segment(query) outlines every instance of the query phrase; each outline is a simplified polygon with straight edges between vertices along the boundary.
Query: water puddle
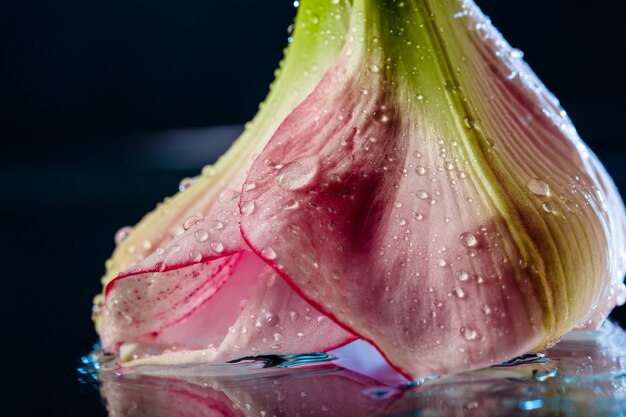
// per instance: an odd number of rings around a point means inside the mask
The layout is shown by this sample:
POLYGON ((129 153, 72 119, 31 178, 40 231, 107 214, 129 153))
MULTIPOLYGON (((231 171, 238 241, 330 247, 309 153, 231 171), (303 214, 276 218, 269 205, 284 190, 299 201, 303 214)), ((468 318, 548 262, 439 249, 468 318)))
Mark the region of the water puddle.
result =
POLYGON ((264 417, 295 416, 387 417, 426 416, 626 416, 626 331, 608 323, 597 332, 578 333, 574 336, 566 337, 554 347, 544 352, 528 354, 493 367, 442 378, 432 378, 399 387, 382 382, 373 375, 366 376, 354 370, 345 369, 332 354, 320 353, 296 355, 249 357, 221 364, 156 367, 118 368, 114 357, 105 355, 98 349, 83 359, 83 365, 79 370, 79 378, 83 383, 96 385, 104 399, 109 415, 142 417, 229 416, 264 417))

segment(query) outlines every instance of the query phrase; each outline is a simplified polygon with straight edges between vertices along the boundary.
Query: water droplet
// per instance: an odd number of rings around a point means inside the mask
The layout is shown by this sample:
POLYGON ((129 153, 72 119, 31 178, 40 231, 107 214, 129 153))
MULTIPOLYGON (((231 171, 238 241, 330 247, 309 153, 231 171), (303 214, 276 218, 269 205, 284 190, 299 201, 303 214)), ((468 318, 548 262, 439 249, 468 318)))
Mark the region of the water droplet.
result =
POLYGON ((281 207, 284 210, 294 210, 300 207, 300 203, 294 200, 291 200, 287 202, 281 207))
POLYGON ((156 271, 161 272, 165 270, 165 264, 163 262, 159 262, 155 264, 154 269, 156 271))
POLYGON ((255 203, 252 201, 248 201, 244 203, 243 203, 241 207, 241 210, 244 215, 248 215, 252 214, 255 208, 255 203))
POLYGON ((423 190, 421 190, 416 193, 417 197, 422 200, 425 200, 429 198, 429 194, 425 191, 423 190))
POLYGON ((460 298, 464 298, 465 297, 465 293, 463 289, 459 287, 454 287, 452 290, 452 291, 456 297, 460 298))
POLYGON ((440 259, 437 261, 437 265, 442 268, 447 266, 447 262, 443 259, 440 259))
POLYGON ((407 222, 406 221, 405 219, 400 219, 399 218, 398 223, 401 226, 405 226, 407 222))
POLYGON ((516 48, 513 48, 510 54, 513 59, 519 59, 523 58, 524 54, 523 51, 520 50, 516 48))
POLYGON ((426 175, 427 171, 425 167, 423 166, 417 166, 415 170, 417 174, 421 176, 426 175))
POLYGON ((212 228, 215 230, 219 230, 223 229, 225 225, 222 221, 217 220, 212 222, 212 228))
POLYGON ((486 315, 492 314, 491 313, 491 309, 488 305, 484 305, 481 307, 481 311, 486 315))
POLYGON ((189 259, 194 262, 200 262, 202 259, 202 255, 199 251, 195 250, 192 250, 189 254, 189 259))
POLYGON ((265 318, 266 323, 270 326, 274 327, 278 326, 278 325, 280 321, 279 317, 276 314, 272 313, 268 313, 265 318))
POLYGON ((298 190, 310 185, 316 176, 318 171, 318 165, 316 160, 312 158, 308 158, 288 163, 280 169, 275 181, 279 187, 288 190, 298 190))
POLYGON ((222 191, 218 197, 218 202, 219 200, 220 204, 225 204, 229 202, 238 197, 240 193, 238 191, 227 188, 222 191))
POLYGON ((248 183, 244 184, 243 188, 245 191, 249 191, 252 190, 256 188, 256 184, 252 182, 250 183, 248 183))
POLYGON ((205 230, 201 229, 199 229, 194 232, 194 236, 195 240, 199 242, 203 242, 207 240, 208 238, 208 234, 205 230))
POLYGON ((290 317, 293 322, 298 321, 300 317, 299 313, 295 311, 291 311, 290 313, 290 317))
POLYGON ((219 253, 223 252, 224 248, 223 244, 221 242, 215 241, 217 242, 212 242, 210 245, 211 250, 212 250, 217 253, 219 253))
POLYGON ((466 232, 461 234, 460 239, 462 244, 466 247, 476 247, 478 244, 478 240, 475 235, 469 232, 466 232))
POLYGON ((466 116, 464 120, 467 128, 472 129, 476 128, 478 125, 478 121, 472 117, 470 116, 466 116))
POLYGON ((317 319, 317 323, 320 324, 325 324, 326 322, 326 317, 322 316, 318 316, 317 319))
POLYGON ((478 332, 470 328, 461 328, 461 333, 465 339, 469 341, 473 341, 477 339, 478 337, 478 332))
POLYGON ((195 180, 194 178, 184 178, 180 181, 179 186, 179 191, 182 192, 189 188, 190 187, 194 184, 195 180))
POLYGON ((284 340, 284 338, 282 334, 280 333, 274 333, 273 337, 275 342, 280 342, 284 340))
POLYGON ((126 226, 121 228, 115 233, 114 240, 116 244, 117 245, 118 245, 127 238, 130 233, 133 229, 131 226, 126 226))
POLYGON ((182 248, 183 247, 179 244, 174 244, 171 249, 173 253, 179 253, 182 248))
POLYGON ((463 282, 468 280, 469 278, 469 274, 465 271, 458 271, 457 274, 457 278, 458 280, 463 282))
POLYGON ((551 191, 549 185, 543 181, 536 179, 531 179, 527 184, 528 189, 534 194, 536 195, 549 197, 551 195, 551 191))
POLYGON ((446 162, 445 161, 444 166, 447 171, 451 171, 454 170, 455 167, 453 163, 451 162, 446 162))
POLYGON ((184 230, 188 230, 201 220, 201 217, 196 215, 191 215, 193 216, 190 216, 184 221, 183 226, 184 230))
POLYGON ((380 68, 379 66, 375 64, 370 64, 368 68, 373 73, 378 73, 380 72, 380 68))
POLYGON ((276 259, 277 255, 275 251, 271 247, 267 247, 262 250, 261 255, 265 258, 269 260, 272 260, 276 259))
POLYGON ((558 211, 549 203, 544 203, 542 206, 544 211, 550 214, 558 214, 558 211))
POLYGON ((376 111, 373 116, 376 121, 381 123, 385 123, 389 122, 390 119, 388 115, 381 111, 376 111))
POLYGON ((162 247, 158 247, 155 252, 158 255, 163 255, 165 253, 165 249, 162 247))

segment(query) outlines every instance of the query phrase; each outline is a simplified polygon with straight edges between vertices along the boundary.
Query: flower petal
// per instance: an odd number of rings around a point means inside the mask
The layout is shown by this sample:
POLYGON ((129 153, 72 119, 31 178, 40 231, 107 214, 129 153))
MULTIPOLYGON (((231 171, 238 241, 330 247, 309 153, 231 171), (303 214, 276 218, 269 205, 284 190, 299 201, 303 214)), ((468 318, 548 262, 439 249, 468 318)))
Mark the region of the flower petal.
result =
POLYGON ((344 53, 314 91, 283 123, 250 171, 248 179, 258 186, 241 194, 243 236, 257 254, 268 261, 310 301, 351 331, 374 344, 389 361, 409 379, 446 374, 486 366, 548 345, 586 318, 599 305, 613 307, 616 301, 605 297, 624 277, 624 208, 614 187, 553 100, 525 65, 518 68, 526 82, 506 83, 497 73, 506 63, 499 56, 512 50, 472 3, 415 1, 401 11, 396 5, 364 1, 355 6, 356 26, 354 38, 380 40, 347 43, 344 53), (420 52, 405 51, 402 42, 384 31, 391 26, 414 45, 420 45, 420 52), (468 21, 448 18, 466 9, 468 21), (468 26, 488 31, 488 37, 472 31, 468 26), (578 181, 571 193, 566 190, 571 179, 578 181), (242 209, 253 202, 256 208, 252 213, 242 209), (270 168, 258 161, 272 161, 270 168))

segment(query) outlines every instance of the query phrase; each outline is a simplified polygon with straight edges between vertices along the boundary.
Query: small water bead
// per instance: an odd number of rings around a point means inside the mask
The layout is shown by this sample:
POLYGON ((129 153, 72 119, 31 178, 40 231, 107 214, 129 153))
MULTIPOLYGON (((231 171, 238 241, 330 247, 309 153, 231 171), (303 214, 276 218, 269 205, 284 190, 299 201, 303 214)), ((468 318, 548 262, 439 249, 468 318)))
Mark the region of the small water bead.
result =
POLYGON ((457 279, 460 281, 464 282, 469 280, 469 274, 465 271, 458 271, 457 274, 457 279))
POLYGON ((551 214, 558 214, 558 212, 556 208, 549 203, 544 203, 542 206, 543 210, 548 213, 551 214))
POLYGON ((523 58, 524 54, 520 49, 514 48, 511 50, 510 57, 517 60, 523 58))
POLYGON ((158 255, 163 255, 165 253, 165 249, 162 247, 158 247, 155 252, 158 255))
POLYGON ((217 220, 212 222, 212 228, 215 230, 220 230, 224 228, 225 226, 225 224, 221 221, 217 220))
POLYGON ((475 247, 478 245, 478 240, 476 236, 473 233, 469 232, 465 232, 460 235, 460 237, 461 243, 466 247, 470 248, 475 247))
POLYGON ((191 215, 193 216, 190 216, 183 222, 183 226, 184 230, 188 230, 192 227, 202 219, 201 217, 196 215, 191 215))
POLYGON ((447 171, 451 171, 454 170, 455 167, 453 163, 451 162, 446 162, 445 161, 444 166, 447 171))
POLYGON ((206 231, 202 229, 199 229, 194 232, 194 236, 195 240, 199 242, 203 242, 207 240, 209 236, 207 232, 206 231))
POLYGON ((317 323, 321 325, 326 323, 326 317, 322 316, 318 316, 317 319, 317 323))
POLYGON ((218 202, 219 200, 220 204, 225 204, 229 202, 238 197, 240 193, 238 191, 228 188, 226 188, 220 193, 218 197, 218 202))
POLYGON ((177 253, 181 251, 182 247, 180 244, 174 244, 171 249, 173 253, 177 253))
POLYGON ((131 226, 126 226, 121 228, 115 233, 114 240, 116 244, 117 245, 118 245, 127 238, 130 233, 133 229, 131 226))
POLYGON ((535 195, 549 197, 551 194, 550 186, 545 182, 538 179, 530 179, 527 184, 528 189, 535 195))
POLYGON ((223 252, 224 248, 223 244, 221 242, 215 241, 210 244, 210 247, 214 252, 219 253, 223 252))
POLYGON ((295 311, 291 311, 289 314, 292 321, 295 322, 299 320, 300 316, 300 314, 299 313, 295 311))
POLYGON ((248 183, 244 184, 243 188, 245 191, 249 191, 254 189, 256 188, 256 184, 251 182, 252 183, 248 183))
POLYGON ((465 297, 465 293, 463 289, 459 287, 454 287, 452 290, 453 294, 457 297, 459 298, 463 298, 465 297))
POLYGON ((395 205, 395 207, 399 209, 400 208, 402 207, 402 203, 400 202, 396 202, 395 205))
POLYGON ((273 248, 270 247, 266 247, 261 251, 261 255, 268 260, 272 260, 276 259, 277 255, 273 248))
POLYGON ((429 198, 429 194, 424 190, 421 190, 417 192, 416 196, 421 200, 426 200, 429 198))
POLYGON ((427 174, 427 169, 423 166, 417 166, 415 170, 418 175, 422 176, 427 174))
POLYGON ((442 268, 447 266, 447 262, 443 259, 440 259, 437 261, 437 265, 442 268))
POLYGON ((189 188, 190 187, 195 183, 196 179, 194 178, 184 178, 180 181, 179 186, 179 191, 182 192, 189 188))
POLYGON ((272 313, 268 313, 265 318, 265 322, 270 326, 275 327, 280 323, 280 319, 279 318, 276 314, 272 313))
POLYGON ((275 342, 280 342, 284 340, 284 336, 280 333, 274 333, 273 337, 275 342))
POLYGON ((380 68, 379 66, 375 64, 370 64, 368 68, 369 68, 370 72, 374 73, 378 73, 380 72, 380 68))
POLYGON ((298 190, 306 187, 312 183, 318 172, 318 165, 316 160, 312 158, 308 158, 288 163, 280 169, 275 179, 276 184, 280 187, 286 190, 298 190))
POLYGON ((469 328, 461 328, 461 333, 466 340, 469 341, 473 341, 477 339, 478 337, 478 333, 476 330, 469 328))
POLYGON ((165 264, 163 262, 159 262, 154 265, 154 270, 160 272, 164 271, 165 269, 165 264))
POLYGON ((491 309, 488 305, 484 305, 481 307, 481 311, 486 315, 490 315, 492 310, 491 309))
POLYGON ((241 210, 244 215, 248 215, 252 214, 255 209, 255 203, 252 201, 248 201, 244 203, 243 203, 241 207, 241 210))
POLYGON ((202 254, 197 250, 192 250, 188 255, 190 260, 194 262, 200 262, 202 259, 202 254))

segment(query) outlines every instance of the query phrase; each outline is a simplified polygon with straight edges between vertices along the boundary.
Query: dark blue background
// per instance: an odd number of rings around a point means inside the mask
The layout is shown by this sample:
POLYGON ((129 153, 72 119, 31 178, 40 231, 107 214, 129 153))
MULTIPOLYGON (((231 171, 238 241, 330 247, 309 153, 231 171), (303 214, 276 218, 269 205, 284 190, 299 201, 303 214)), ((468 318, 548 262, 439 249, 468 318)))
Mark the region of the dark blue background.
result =
MULTIPOLYGON (((113 233, 122 225, 134 223, 166 195, 176 192, 179 178, 195 174, 203 162, 209 162, 234 134, 232 130, 215 134, 216 142, 203 158, 164 166, 158 151, 168 149, 167 137, 150 133, 169 129, 243 123, 252 117, 266 92, 287 40, 287 28, 296 13, 289 0, 258 1, 88 0, 22 0, 0 4, 0 177, 2 181, 2 302, 2 371, 10 389, 4 391, 0 409, 30 415, 103 416, 95 389, 74 384, 76 359, 97 339, 90 319, 91 297, 97 293, 105 259, 113 249, 113 233)), ((622 190, 626 189, 624 123, 626 119, 623 41, 625 2, 612 1, 542 0, 509 1, 481 0, 480 4, 512 44, 526 52, 526 59, 542 79, 561 100, 585 140, 597 152, 622 190)), ((198 147, 197 136, 182 134, 180 146, 198 147)), ((614 315, 626 322, 624 308, 614 315)))

